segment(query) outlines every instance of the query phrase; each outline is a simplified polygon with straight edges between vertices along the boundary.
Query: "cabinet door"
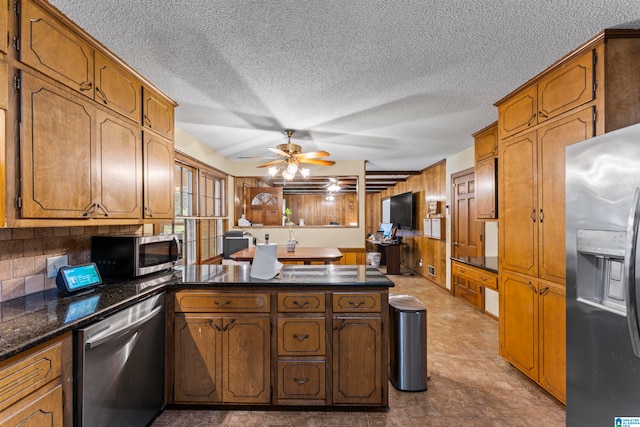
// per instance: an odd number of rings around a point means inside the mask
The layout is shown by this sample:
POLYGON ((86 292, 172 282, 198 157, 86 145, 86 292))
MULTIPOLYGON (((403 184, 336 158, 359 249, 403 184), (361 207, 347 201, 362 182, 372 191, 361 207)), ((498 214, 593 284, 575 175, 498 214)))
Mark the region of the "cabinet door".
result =
POLYGON ((538 130, 538 181, 539 255, 539 267, 538 274, 540 278, 564 284, 566 276, 565 268, 565 147, 572 144, 592 137, 594 132, 593 109, 591 107, 556 121, 550 122, 538 130))
POLYGON ((224 350, 223 363, 223 373, 224 403, 269 403, 271 399, 270 392, 271 381, 270 376, 270 317, 224 317, 223 322, 223 346, 224 350))
POLYGON ((538 303, 537 283, 529 279, 502 271, 501 276, 502 287, 500 295, 500 342, 501 354, 517 368, 537 382, 538 376, 538 303))
POLYGON ((365 404, 380 404, 383 398, 381 381, 382 377, 382 326, 380 317, 333 317, 333 403, 340 404, 344 403, 365 404))
POLYGON ((46 83, 23 71, 21 96, 22 108, 22 119, 20 145, 21 156, 22 204, 21 216, 25 218, 82 218, 88 216, 95 209, 98 177, 98 167, 95 153, 99 152, 94 127, 95 107, 87 100, 46 83))
POLYGON ((473 135, 474 137, 474 146, 475 160, 476 162, 498 156, 498 130, 497 123, 493 123, 493 124, 473 135))
POLYGON ((102 215, 106 218, 142 218, 142 149, 141 134, 138 127, 126 121, 98 110, 97 119, 101 179, 100 186, 100 205, 95 215, 102 215))
POLYGON ((540 288, 539 317, 539 382, 545 389, 562 401, 566 402, 566 304, 565 287, 541 283, 540 288))
POLYGON ((8 29, 8 0, 0 0, 0 36, 1 34, 0 43, 0 52, 7 53, 8 29))
POLYGON ((174 124, 174 108, 155 93, 145 87, 143 90, 143 125, 148 128, 153 130, 158 133, 167 138, 173 140, 174 124))
POLYGON ((538 110, 538 123, 541 123, 594 99, 594 50, 568 62, 541 79, 537 84, 538 110))
POLYGON ((141 83, 121 67, 100 53, 96 51, 95 56, 95 100, 102 103, 111 109, 139 123, 141 118, 141 83))
POLYGON ((174 391, 174 401, 179 402, 222 402, 222 318, 203 314, 176 314, 174 323, 175 331, 174 352, 175 368, 174 391))
POLYGON ((497 158, 488 158, 488 159, 477 162, 475 166, 475 212, 476 218, 481 220, 498 218, 497 207, 497 158))
POLYGON ((174 148, 172 142, 148 132, 143 132, 144 144, 143 152, 144 164, 144 217, 154 219, 169 219, 174 217, 174 183, 173 179, 174 163, 174 148))
POLYGON ((501 139, 515 134, 528 129, 537 124, 536 116, 537 114, 537 91, 536 84, 516 94, 510 99, 498 107, 498 112, 499 134, 501 139))
POLYGON ((61 384, 57 386, 47 391, 42 390, 30 395, 18 403, 16 407, 12 407, 8 410, 0 412, 0 425, 4 427, 63 427, 63 396, 61 384))
POLYGON ((536 208, 537 204, 537 157, 536 132, 530 132, 503 142, 500 148, 500 223, 499 227, 500 241, 500 261, 503 268, 537 276, 538 266, 538 220, 536 208))
POLYGON ((26 0, 22 2, 21 21, 21 39, 20 60, 33 68, 71 88, 93 99, 94 95, 94 67, 93 50, 90 45, 50 14, 31 1, 26 0))

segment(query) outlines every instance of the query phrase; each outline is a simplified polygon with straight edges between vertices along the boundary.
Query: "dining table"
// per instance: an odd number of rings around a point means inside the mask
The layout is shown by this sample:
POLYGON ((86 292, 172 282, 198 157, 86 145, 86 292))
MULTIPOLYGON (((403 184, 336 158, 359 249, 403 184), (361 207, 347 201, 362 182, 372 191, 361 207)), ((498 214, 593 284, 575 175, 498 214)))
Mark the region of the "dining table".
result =
MULTIPOLYGON (((342 258, 342 254, 337 247, 308 247, 296 246, 294 251, 288 251, 285 246, 277 246, 277 257, 279 261, 284 262, 302 262, 307 265, 313 262, 322 262, 328 264, 338 261, 342 258)), ((230 255, 231 259, 241 262, 252 262, 255 254, 256 246, 240 250, 230 255)))

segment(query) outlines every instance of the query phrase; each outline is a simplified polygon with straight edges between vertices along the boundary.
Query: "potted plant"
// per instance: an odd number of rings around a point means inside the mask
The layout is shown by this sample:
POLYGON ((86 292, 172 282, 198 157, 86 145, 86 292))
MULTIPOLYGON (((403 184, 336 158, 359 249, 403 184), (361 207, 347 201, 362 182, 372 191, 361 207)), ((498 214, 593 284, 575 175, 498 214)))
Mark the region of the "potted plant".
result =
POLYGON ((294 224, 291 220, 292 211, 287 207, 283 215, 285 218, 285 225, 287 225, 289 229, 289 240, 286 241, 286 248, 288 252, 294 252, 297 241, 294 234, 293 229, 294 224))

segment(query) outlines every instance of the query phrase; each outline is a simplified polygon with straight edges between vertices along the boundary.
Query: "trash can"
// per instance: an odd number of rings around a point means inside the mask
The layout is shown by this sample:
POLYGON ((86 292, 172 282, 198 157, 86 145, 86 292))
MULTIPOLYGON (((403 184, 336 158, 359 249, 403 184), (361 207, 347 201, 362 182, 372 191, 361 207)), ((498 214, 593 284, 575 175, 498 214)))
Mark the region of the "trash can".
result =
POLYGON ((380 265, 381 258, 381 254, 377 252, 370 252, 367 254, 368 262, 369 264, 375 267, 379 267, 380 265))
POLYGON ((389 295, 390 323, 390 380, 394 387, 402 391, 422 391, 427 389, 427 355, 426 306, 418 299, 409 295, 389 295))

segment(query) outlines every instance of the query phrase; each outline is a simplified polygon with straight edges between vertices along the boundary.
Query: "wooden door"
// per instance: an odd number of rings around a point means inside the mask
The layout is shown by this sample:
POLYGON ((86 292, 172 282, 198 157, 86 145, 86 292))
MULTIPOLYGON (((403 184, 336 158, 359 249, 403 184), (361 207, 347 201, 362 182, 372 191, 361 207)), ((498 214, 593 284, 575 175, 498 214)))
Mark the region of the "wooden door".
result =
POLYGON ((566 399, 566 294, 565 287, 549 283, 540 283, 539 322, 539 381, 542 386, 564 403, 566 399))
POLYGON ((514 95, 504 103, 498 106, 498 115, 499 135, 501 139, 526 130, 537 124, 537 89, 536 85, 532 85, 521 92, 514 95))
POLYGON ((92 47, 75 33, 50 14, 31 1, 26 0, 22 1, 21 19, 21 39, 20 60, 33 68, 92 99, 94 98, 94 59, 92 47))
POLYGON ((174 350, 175 375, 174 384, 174 402, 222 402, 222 396, 222 318, 212 316, 208 314, 176 314, 174 322, 175 333, 174 350))
POLYGON ((115 111, 139 123, 141 119, 141 83, 120 66, 100 53, 95 51, 95 100, 115 111))
POLYGON ((534 380, 538 381, 538 292, 537 283, 527 278, 509 273, 503 270, 501 274, 500 317, 500 343, 501 355, 511 362, 516 367, 534 380))
POLYGON ((270 388, 271 384, 270 369, 270 317, 224 317, 222 326, 223 330, 223 345, 224 349, 223 364, 223 374, 224 402, 229 403, 269 403, 271 398, 270 388))
POLYGON ((148 128, 153 130, 166 138, 173 140, 174 126, 174 108, 158 95, 149 89, 145 87, 143 89, 143 125, 148 128))
POLYGON ((484 223, 475 220, 475 176, 473 168, 452 175, 453 208, 452 237, 452 254, 454 257, 459 256, 468 256, 473 257, 483 255, 483 245, 484 223))
POLYGON ((163 138, 149 132, 143 132, 143 139, 144 143, 143 152, 144 166, 143 164, 144 176, 144 217, 155 219, 170 219, 174 217, 174 180, 173 176, 174 168, 174 149, 172 141, 163 138))
POLYGON ((499 248, 501 267, 506 269, 537 276, 538 270, 538 228, 537 201, 537 155, 536 132, 530 132, 504 141, 500 148, 500 209, 499 238, 501 244, 499 248))
POLYGON ((539 230, 539 277, 561 283, 565 283, 565 245, 565 147, 572 144, 592 137, 594 132, 593 109, 589 107, 557 121, 550 122, 538 130, 538 208, 539 230))
POLYGON ((23 71, 21 78, 22 82, 21 97, 22 113, 20 131, 20 152, 22 188, 22 204, 21 217, 26 218, 85 218, 94 210, 97 202, 99 171, 96 156, 98 149, 94 123, 95 108, 88 100, 49 84, 23 71))
POLYGON ((595 98, 594 77, 594 59, 595 51, 588 52, 568 62, 541 79, 537 85, 538 109, 538 123, 542 123, 567 111, 590 101, 595 98))
POLYGON ((333 317, 333 404, 349 403, 354 404, 380 404, 383 400, 380 376, 382 367, 380 358, 382 353, 382 326, 380 317, 333 317))
POLYGON ((262 187, 248 187, 248 195, 247 218, 254 223, 262 224, 266 226, 282 225, 282 203, 283 197, 282 192, 282 188, 262 187))
POLYGON ((108 218, 142 218, 142 147, 141 134, 138 126, 98 110, 97 116, 98 136, 101 178, 100 191, 100 207, 95 214, 108 218))

